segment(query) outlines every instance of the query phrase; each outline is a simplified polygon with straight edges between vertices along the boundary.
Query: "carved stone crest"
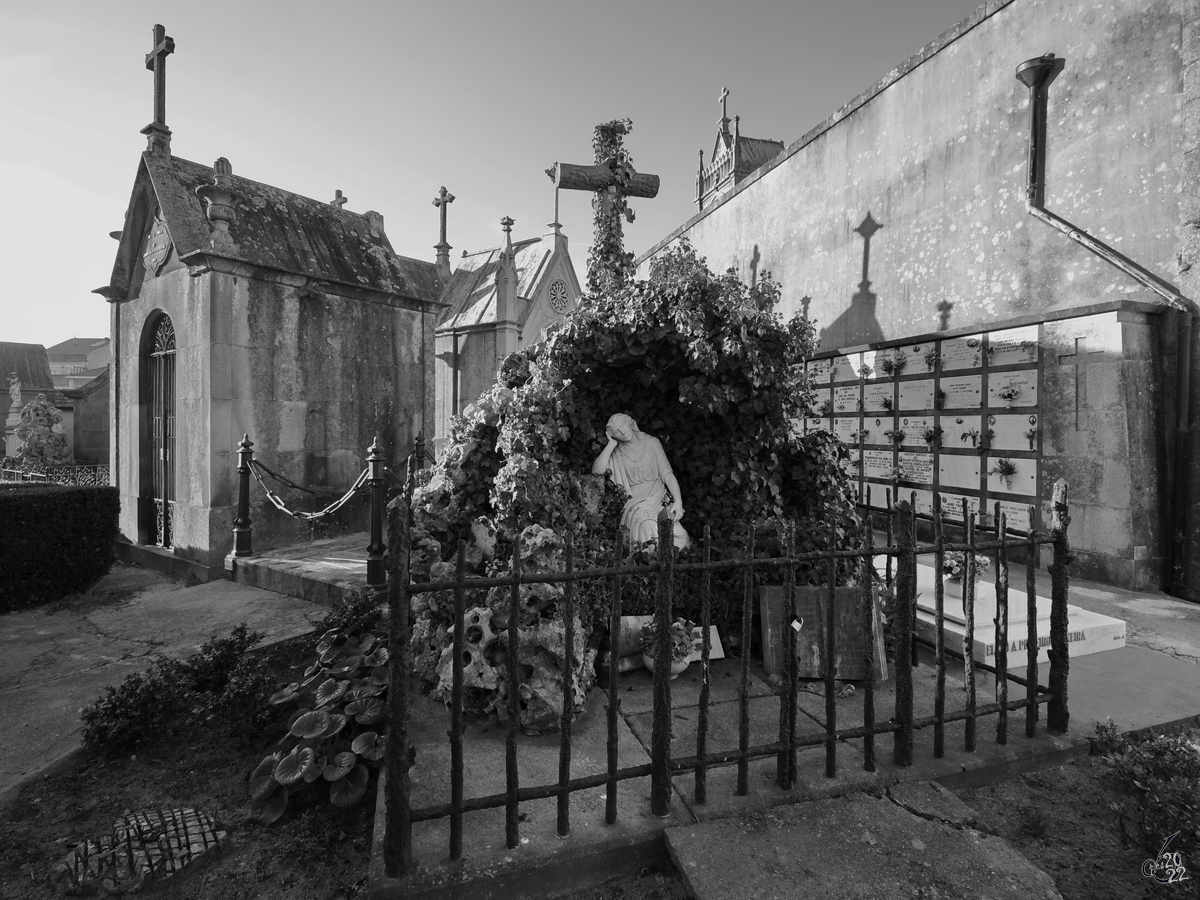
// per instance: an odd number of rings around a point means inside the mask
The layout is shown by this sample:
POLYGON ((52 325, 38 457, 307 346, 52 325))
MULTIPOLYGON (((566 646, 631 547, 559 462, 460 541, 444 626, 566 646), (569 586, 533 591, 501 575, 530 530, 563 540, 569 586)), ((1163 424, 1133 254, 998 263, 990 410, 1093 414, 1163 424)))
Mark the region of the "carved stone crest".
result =
POLYGON ((165 221, 157 214, 146 242, 146 247, 143 257, 146 270, 151 275, 157 276, 169 255, 171 244, 171 239, 165 221))

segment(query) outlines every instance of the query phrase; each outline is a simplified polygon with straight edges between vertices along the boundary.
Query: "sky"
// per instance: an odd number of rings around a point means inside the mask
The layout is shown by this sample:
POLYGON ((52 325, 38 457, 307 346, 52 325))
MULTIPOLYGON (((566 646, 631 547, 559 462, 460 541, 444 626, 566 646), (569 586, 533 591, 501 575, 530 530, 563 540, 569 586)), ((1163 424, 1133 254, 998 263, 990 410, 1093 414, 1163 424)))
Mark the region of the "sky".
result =
MULTIPOLYGON (((163 24, 177 47, 167 62, 167 115, 173 154, 208 165, 224 155, 236 174, 324 201, 341 189, 351 211, 377 210, 397 254, 433 260, 439 213, 431 202, 443 184, 457 198, 448 210, 451 260, 501 242, 500 218, 514 218, 514 240, 544 234, 553 218, 553 190, 544 170, 556 161, 590 165, 592 128, 617 117, 633 119, 627 142, 636 169, 662 178, 658 197, 630 201, 637 220, 625 228, 626 250, 647 250, 693 214, 698 150, 712 153, 723 87, 744 135, 792 143, 976 8, 978 0, 608 0, 602 3, 476 0, 254 0, 73 2, 0 0, 0 192, 7 213, 0 215, 0 340, 52 345, 69 338, 109 335, 109 304, 91 290, 108 283, 117 246, 108 234, 121 228, 145 138, 139 131, 153 119, 153 75, 144 67, 155 23, 163 24)), ((563 191, 559 216, 582 282, 592 227, 590 194, 563 191)))

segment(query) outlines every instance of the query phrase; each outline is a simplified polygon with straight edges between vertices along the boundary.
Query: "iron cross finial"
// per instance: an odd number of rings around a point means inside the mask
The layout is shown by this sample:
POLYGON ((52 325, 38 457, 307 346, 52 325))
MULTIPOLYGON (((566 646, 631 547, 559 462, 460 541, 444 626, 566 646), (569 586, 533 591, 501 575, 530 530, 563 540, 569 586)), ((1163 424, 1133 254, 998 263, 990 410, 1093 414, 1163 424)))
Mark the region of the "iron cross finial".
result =
POLYGON ((175 46, 173 39, 166 35, 164 26, 156 24, 153 29, 154 48, 145 58, 146 68, 154 72, 154 124, 165 126, 165 108, 166 56, 174 52, 175 46))
POLYGON ((335 192, 335 198, 329 203, 340 210, 348 202, 348 198, 344 196, 341 190, 337 189, 335 192))

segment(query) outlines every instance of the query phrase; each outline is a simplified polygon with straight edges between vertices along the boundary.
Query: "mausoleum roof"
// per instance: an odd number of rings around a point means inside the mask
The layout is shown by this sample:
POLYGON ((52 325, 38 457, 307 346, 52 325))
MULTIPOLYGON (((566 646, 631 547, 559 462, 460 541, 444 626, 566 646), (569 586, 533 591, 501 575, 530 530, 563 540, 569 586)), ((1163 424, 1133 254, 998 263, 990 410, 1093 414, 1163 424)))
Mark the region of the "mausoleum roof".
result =
POLYGON ((15 372, 21 384, 22 398, 31 399, 38 393, 52 394, 55 390, 46 350, 43 345, 11 342, 0 342, 0 388, 7 392, 8 376, 15 372))
POLYGON ((232 245, 213 246, 213 230, 197 188, 214 183, 214 169, 173 155, 144 153, 128 214, 109 294, 118 300, 126 297, 141 246, 126 247, 126 242, 140 242, 155 211, 135 209, 151 198, 142 185, 147 183, 165 222, 175 253, 183 260, 200 253, 352 287, 388 293, 423 302, 436 302, 441 288, 435 263, 403 257, 394 252, 379 220, 237 175, 227 176, 237 201, 236 219, 228 225, 232 245))
MULTIPOLYGON (((499 266, 501 246, 466 255, 452 274, 441 299, 448 306, 442 313, 437 326, 439 330, 459 329, 475 326, 493 324, 497 321, 497 303, 496 272, 499 266)), ((520 313, 520 322, 524 321, 540 278, 553 254, 553 244, 538 238, 533 238, 513 243, 517 276, 517 296, 524 303, 520 313)))

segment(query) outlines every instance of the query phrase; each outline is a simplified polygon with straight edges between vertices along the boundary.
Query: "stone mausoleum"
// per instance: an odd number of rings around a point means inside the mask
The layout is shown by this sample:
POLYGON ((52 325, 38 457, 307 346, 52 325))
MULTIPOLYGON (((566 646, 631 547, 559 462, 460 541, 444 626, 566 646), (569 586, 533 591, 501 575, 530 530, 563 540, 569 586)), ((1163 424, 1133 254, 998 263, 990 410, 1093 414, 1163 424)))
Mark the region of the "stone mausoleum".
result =
POLYGON ((638 260, 641 276, 662 249, 686 237, 717 271, 732 266, 749 282, 769 270, 783 288, 781 313, 806 315, 818 329, 821 351, 809 364, 817 396, 804 428, 833 429, 852 449, 848 466, 857 488, 879 506, 887 488, 917 493, 917 510, 929 514, 935 494, 961 518, 963 501, 990 528, 997 501, 1014 531, 1049 522, 1052 485, 1061 477, 1070 484, 1074 572, 1130 588, 1165 588, 1179 596, 1200 599, 1200 466, 1191 450, 1196 388, 1195 296, 1199 293, 1200 6, 1182 0, 992 0, 720 195, 704 199, 701 210, 638 260))

